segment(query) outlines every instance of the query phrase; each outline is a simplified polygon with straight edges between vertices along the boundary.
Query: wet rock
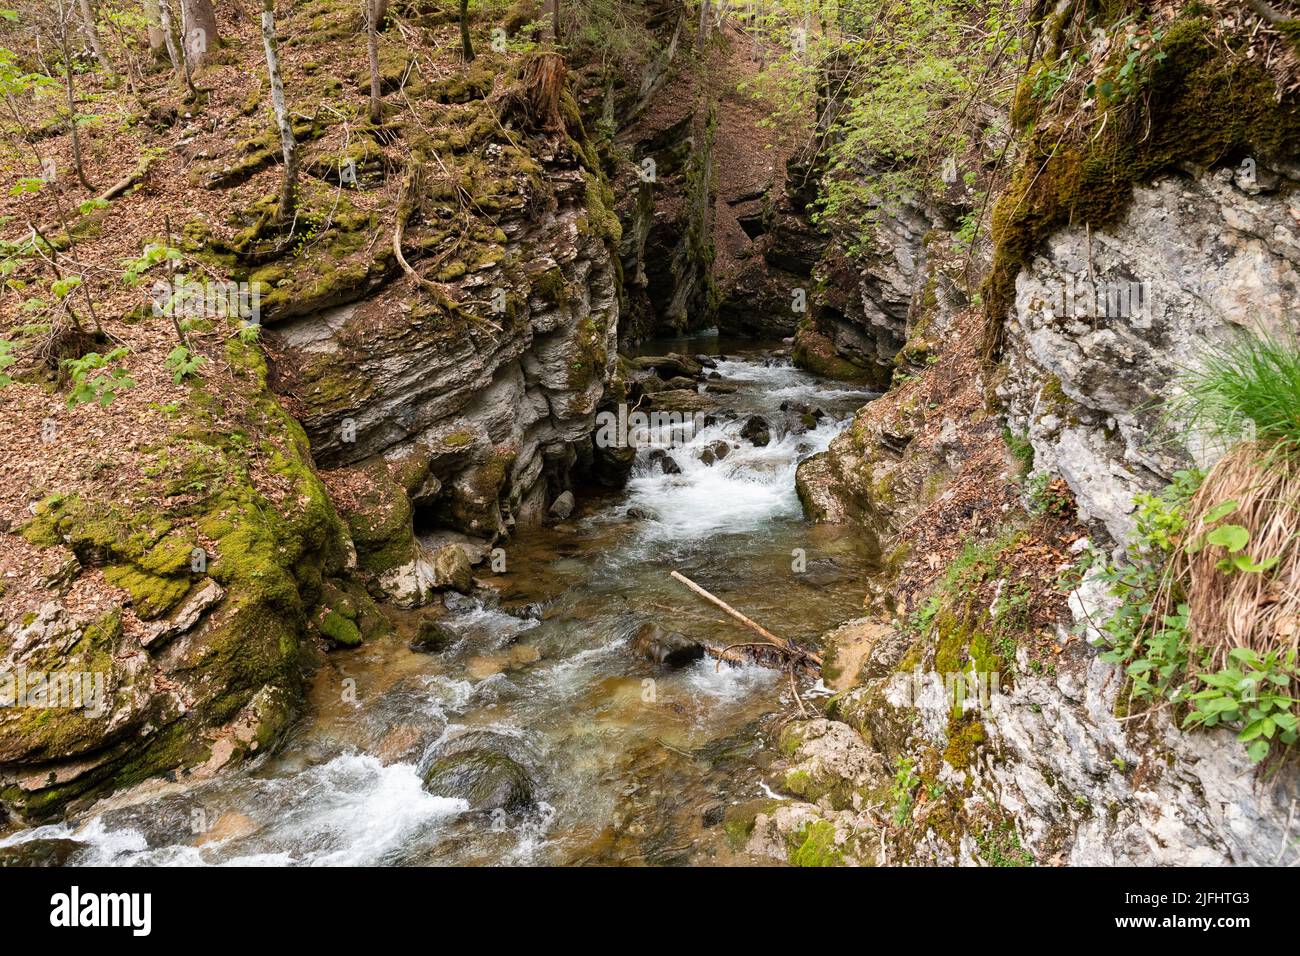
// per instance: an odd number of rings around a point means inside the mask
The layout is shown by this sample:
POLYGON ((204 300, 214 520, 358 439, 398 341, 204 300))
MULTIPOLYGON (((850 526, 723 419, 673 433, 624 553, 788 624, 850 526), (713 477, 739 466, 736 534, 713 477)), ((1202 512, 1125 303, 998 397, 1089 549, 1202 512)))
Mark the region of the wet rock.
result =
POLYGON ((653 395, 651 399, 653 410, 693 413, 714 407, 714 400, 708 396, 702 394, 692 389, 671 389, 653 395))
POLYGON ((709 356, 698 354, 693 357, 695 361, 704 368, 709 369, 715 369, 717 366, 717 362, 709 356))
POLYGON ((704 648, 700 643, 675 632, 668 632, 654 622, 647 622, 640 627, 632 638, 632 648, 634 652, 653 662, 673 666, 681 666, 704 657, 704 648))
POLYGON ((756 447, 763 447, 769 444, 771 439, 770 425, 763 416, 754 415, 747 420, 741 430, 741 436, 749 441, 756 447))
POLYGON ((733 383, 723 382, 720 381, 716 382, 710 382, 705 385, 705 392, 711 394, 731 394, 738 391, 739 386, 733 383))
POLYGON ((719 439, 711 444, 701 451, 699 458, 705 465, 712 465, 725 458, 731 450, 731 446, 725 440, 719 439))
POLYGON ((65 867, 78 853, 86 848, 86 844, 71 839, 53 838, 31 840, 8 847, 0 848, 0 868, 13 867, 65 867))
POLYGON ((662 449, 655 449, 650 452, 649 460, 654 463, 658 464, 660 469, 663 474, 681 474, 681 468, 668 452, 662 449))
POLYGON ((434 587, 450 588, 463 594, 471 592, 473 585, 472 571, 468 556, 459 544, 447 544, 434 553, 432 561, 434 587))
POLYGON ((565 491, 556 498, 549 510, 549 514, 557 520, 566 520, 572 513, 575 506, 575 499, 572 491, 565 491))
POLYGON ((483 748, 474 748, 437 759, 424 774, 424 789, 434 795, 465 799, 473 810, 525 810, 535 804, 534 783, 524 767, 507 755, 483 748))
POLYGON ((411 650, 424 653, 435 653, 443 651, 457 640, 457 636, 452 630, 436 620, 428 619, 423 619, 420 623, 418 634, 409 644, 411 650))
POLYGON ((699 378, 703 371, 703 366, 695 360, 676 353, 670 353, 664 356, 643 356, 630 360, 630 364, 635 368, 642 369, 652 369, 661 377, 667 379, 679 376, 685 376, 691 378, 699 378))
POLYGON ((630 445, 619 446, 615 445, 603 446, 597 443, 594 448, 592 460, 592 477, 600 486, 608 488, 622 488, 626 483, 636 457, 636 448, 630 445))
POLYGON ((677 376, 666 380, 665 384, 667 389, 690 389, 695 387, 695 380, 691 378, 683 376, 677 376))

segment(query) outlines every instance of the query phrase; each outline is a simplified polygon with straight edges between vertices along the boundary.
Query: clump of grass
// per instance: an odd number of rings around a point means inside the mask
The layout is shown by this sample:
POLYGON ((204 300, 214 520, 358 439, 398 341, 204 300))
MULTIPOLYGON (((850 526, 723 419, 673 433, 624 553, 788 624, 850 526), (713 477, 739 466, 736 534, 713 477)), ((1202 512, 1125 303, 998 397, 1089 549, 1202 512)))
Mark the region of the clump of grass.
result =
POLYGON ((1199 369, 1186 372, 1180 379, 1182 394, 1172 407, 1190 426, 1228 445, 1240 440, 1253 440, 1266 450, 1300 451, 1300 345, 1294 335, 1248 334, 1209 353, 1203 360, 1199 369))

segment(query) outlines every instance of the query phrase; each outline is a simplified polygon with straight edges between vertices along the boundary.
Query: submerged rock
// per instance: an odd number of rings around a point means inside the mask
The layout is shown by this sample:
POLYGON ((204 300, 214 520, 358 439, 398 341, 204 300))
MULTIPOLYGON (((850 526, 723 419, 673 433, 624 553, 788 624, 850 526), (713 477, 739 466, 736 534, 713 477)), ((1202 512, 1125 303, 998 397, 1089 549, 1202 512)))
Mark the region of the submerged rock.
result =
POLYGON ((457 640, 457 635, 447 627, 438 621, 430 619, 425 619, 420 622, 418 635, 409 644, 410 650, 426 653, 435 653, 443 651, 457 640))
POLYGON ((534 784, 527 770, 512 758, 504 754, 483 748, 473 748, 441 758, 433 763, 424 776, 424 789, 434 795, 465 799, 473 810, 524 810, 535 804, 534 784))
POLYGON ((771 431, 769 423, 761 416, 753 415, 745 423, 740 432, 741 436, 749 441, 756 447, 764 447, 771 442, 771 431))
POLYGON ((668 632, 654 622, 648 622, 639 628, 632 638, 632 647, 635 653, 651 661, 672 666, 680 666, 701 659, 704 655, 704 648, 700 643, 675 632, 668 632))

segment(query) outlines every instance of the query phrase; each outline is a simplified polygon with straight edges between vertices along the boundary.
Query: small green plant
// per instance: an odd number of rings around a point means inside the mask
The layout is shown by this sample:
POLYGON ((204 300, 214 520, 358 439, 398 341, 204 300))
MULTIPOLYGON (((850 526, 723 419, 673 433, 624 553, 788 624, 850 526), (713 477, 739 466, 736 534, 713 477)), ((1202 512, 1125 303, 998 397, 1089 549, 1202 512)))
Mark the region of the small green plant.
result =
POLYGON ((0 339, 0 388, 11 384, 12 378, 5 371, 17 361, 13 354, 15 347, 14 343, 8 340, 0 339))
POLYGON ((896 762, 896 770, 891 788, 891 796, 895 802, 893 817, 895 825, 900 826, 908 819, 914 802, 913 792, 921 782, 914 770, 914 761, 911 757, 899 756, 896 762))
POLYGON ((69 375, 72 385, 67 401, 68 408, 93 401, 102 406, 109 406, 121 391, 134 387, 136 382, 127 376, 120 364, 129 352, 126 348, 120 347, 102 355, 93 352, 75 359, 64 360, 63 365, 69 375))
POLYGON ((165 360, 165 367, 172 372, 174 384, 180 384, 187 378, 197 374, 197 370, 207 361, 201 356, 195 355, 184 345, 178 345, 172 349, 165 360))
POLYGON ((1204 545, 1223 549, 1228 554, 1217 562, 1216 567, 1225 574, 1241 573, 1262 573, 1276 566, 1281 559, 1278 554, 1256 560, 1244 552, 1251 539, 1251 531, 1240 524, 1218 523, 1238 509, 1239 503, 1235 498, 1213 507, 1203 518, 1205 524, 1217 525, 1205 534, 1202 542, 1195 543, 1188 548, 1189 553, 1196 554, 1204 545))
POLYGON ((1017 435, 1011 431, 1009 427, 1004 426, 1002 430, 1002 437, 1012 455, 1020 465, 1023 473, 1029 473, 1033 468, 1035 455, 1033 446, 1027 437, 1017 435))
POLYGON ((1184 722, 1184 727, 1228 725, 1241 726, 1237 740, 1247 744, 1247 753, 1252 761, 1258 763, 1266 757, 1274 740, 1283 745, 1291 745, 1296 741, 1298 720, 1292 710, 1300 701, 1289 695, 1288 691, 1293 681, 1300 677, 1294 651, 1260 653, 1250 648, 1238 647, 1229 652, 1229 665, 1217 672, 1201 675, 1201 680, 1208 687, 1191 695, 1194 708, 1184 722))

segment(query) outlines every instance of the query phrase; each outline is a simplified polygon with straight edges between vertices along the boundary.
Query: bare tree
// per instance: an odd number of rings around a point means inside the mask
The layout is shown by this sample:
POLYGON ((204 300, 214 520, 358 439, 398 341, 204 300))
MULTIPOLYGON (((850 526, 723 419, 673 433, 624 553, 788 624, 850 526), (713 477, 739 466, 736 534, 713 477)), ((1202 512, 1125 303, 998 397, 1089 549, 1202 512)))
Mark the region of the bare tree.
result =
POLYGON ((366 0, 366 16, 370 79, 370 93, 369 116, 370 122, 377 127, 382 121, 382 111, 381 84, 378 47, 378 34, 379 24, 383 14, 380 9, 381 0, 366 0))
POLYGON ((73 79, 70 35, 72 28, 73 8, 69 0, 54 0, 54 18, 55 33, 59 42, 64 65, 66 98, 69 114, 69 125, 74 165, 79 181, 88 190, 94 191, 94 186, 89 182, 84 166, 79 128, 76 96, 73 79))
POLYGON ((102 69, 110 75, 115 75, 116 72, 111 61, 107 56, 100 40, 96 23, 95 14, 90 0, 79 0, 84 32, 94 54, 102 69))
POLYGON ((183 50, 178 48, 175 36, 170 10, 170 0, 158 0, 158 5, 161 29, 164 37, 164 41, 174 72, 182 76, 185 81, 191 98, 198 94, 194 85, 183 50))
POLYGON ((278 57, 274 10, 275 0, 262 0, 261 30, 271 90, 272 103, 281 141, 284 164, 284 171, 278 215, 281 222, 288 218, 293 209, 299 163, 297 145, 288 111, 278 57))
POLYGON ((469 28, 468 0, 460 0, 459 9, 459 24, 463 59, 465 63, 472 62, 475 58, 469 28))

